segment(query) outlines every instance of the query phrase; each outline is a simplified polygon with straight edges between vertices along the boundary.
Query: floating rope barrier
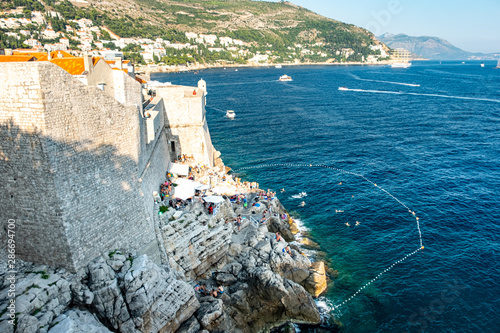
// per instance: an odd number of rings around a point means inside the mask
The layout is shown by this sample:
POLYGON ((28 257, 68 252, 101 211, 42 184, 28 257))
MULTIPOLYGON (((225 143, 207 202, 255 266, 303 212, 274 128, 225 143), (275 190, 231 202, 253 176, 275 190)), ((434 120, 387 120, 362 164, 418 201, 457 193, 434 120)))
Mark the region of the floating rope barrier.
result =
POLYGON ((417 249, 391 264, 391 265, 377 275, 362 286, 353 294, 341 303, 333 306, 333 309, 337 309, 349 302, 355 297, 358 296, 360 292, 380 278, 384 274, 390 271, 395 265, 399 264, 420 251, 424 249, 419 222, 419 217, 417 217, 415 212, 413 211, 401 201, 385 189, 373 182, 362 175, 342 169, 327 165, 309 164, 297 164, 286 163, 282 164, 269 164, 244 167, 233 170, 234 173, 243 170, 277 167, 311 167, 331 169, 341 173, 353 175, 363 179, 391 197, 408 211, 415 219, 418 232, 420 245, 417 249))

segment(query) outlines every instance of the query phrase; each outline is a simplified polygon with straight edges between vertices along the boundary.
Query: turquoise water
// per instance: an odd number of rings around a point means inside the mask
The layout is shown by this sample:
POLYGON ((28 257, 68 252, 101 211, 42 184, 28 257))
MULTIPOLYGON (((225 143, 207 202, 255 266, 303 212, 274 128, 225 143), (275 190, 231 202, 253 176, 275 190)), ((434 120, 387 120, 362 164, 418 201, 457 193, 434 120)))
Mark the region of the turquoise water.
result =
MULTIPOLYGON (((195 86, 201 77, 207 82, 207 117, 214 145, 221 151, 224 162, 244 178, 259 181, 261 188, 286 189, 277 196, 310 230, 312 238, 319 243, 328 263, 338 274, 327 294, 319 298, 318 303, 325 316, 323 327, 327 331, 358 332, 498 332, 500 287, 496 281, 499 275, 500 155, 500 71, 493 68, 497 63, 493 61, 481 69, 478 62, 418 62, 408 69, 394 69, 384 66, 309 66, 274 68, 211 69, 193 73, 155 74, 151 79, 195 86), (394 263, 421 247, 416 217, 419 217, 424 248, 386 272, 394 263), (233 121, 224 117, 226 109, 235 110, 236 117, 233 121), (276 81, 283 73, 292 76, 293 82, 276 81), (297 200, 291 196, 304 191, 308 196, 297 200), (322 168, 314 165, 327 165, 338 169, 322 168), (353 90, 338 91, 341 85, 353 90), (372 284, 366 284, 379 275, 372 284)), ((302 327, 303 332, 318 329, 302 327)))

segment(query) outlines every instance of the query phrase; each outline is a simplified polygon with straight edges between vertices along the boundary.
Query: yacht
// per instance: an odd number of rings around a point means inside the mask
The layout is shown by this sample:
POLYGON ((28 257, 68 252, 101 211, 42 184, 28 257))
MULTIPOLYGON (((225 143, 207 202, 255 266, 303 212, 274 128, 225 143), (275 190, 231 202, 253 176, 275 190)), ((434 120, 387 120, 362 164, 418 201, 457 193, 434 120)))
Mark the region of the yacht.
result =
POLYGON ((235 112, 232 110, 227 110, 226 114, 226 118, 227 117, 232 119, 235 118, 235 112))
POLYGON ((409 60, 410 52, 406 50, 401 48, 396 48, 394 54, 394 58, 396 61, 391 64, 392 69, 393 68, 408 68, 411 66, 411 62, 409 62, 409 60))
POLYGON ((292 81, 292 78, 289 76, 285 74, 285 75, 280 76, 279 81, 292 81))
POLYGON ((500 69, 500 60, 497 61, 497 67, 496 65, 495 69, 500 69))
POLYGON ((282 68, 282 65, 281 64, 277 64, 276 66, 275 64, 275 68, 280 69, 282 68))
POLYGON ((345 91, 349 90, 348 89, 347 87, 343 86, 341 87, 339 87, 338 90, 345 91))
POLYGON ((481 63, 480 67, 484 68, 485 66, 485 64, 483 63, 481 63))

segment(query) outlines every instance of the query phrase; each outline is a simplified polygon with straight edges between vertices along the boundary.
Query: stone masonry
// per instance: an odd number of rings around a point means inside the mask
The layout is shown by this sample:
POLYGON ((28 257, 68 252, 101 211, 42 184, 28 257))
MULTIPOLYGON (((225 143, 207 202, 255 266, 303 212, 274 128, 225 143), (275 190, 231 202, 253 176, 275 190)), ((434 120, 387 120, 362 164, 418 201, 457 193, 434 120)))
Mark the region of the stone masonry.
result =
POLYGON ((16 255, 21 259, 65 268, 74 271, 109 249, 124 248, 140 251, 146 248, 151 252, 157 252, 156 236, 152 222, 143 204, 143 193, 139 184, 138 162, 140 157, 140 110, 135 106, 122 104, 96 87, 85 85, 63 70, 53 64, 42 62, 0 64, 0 75, 4 78, 0 92, 0 170, 2 177, 0 184, 1 236, 5 238, 5 227, 8 219, 16 220, 16 255))

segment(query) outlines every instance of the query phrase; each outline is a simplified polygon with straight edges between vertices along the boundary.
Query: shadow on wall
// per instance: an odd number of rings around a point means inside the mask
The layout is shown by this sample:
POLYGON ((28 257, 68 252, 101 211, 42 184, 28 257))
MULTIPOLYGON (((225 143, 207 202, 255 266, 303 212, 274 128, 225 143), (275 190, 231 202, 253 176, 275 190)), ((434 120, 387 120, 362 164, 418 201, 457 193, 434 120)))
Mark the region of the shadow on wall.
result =
POLYGON ((137 179, 137 161, 128 156, 118 154, 116 148, 109 144, 98 145, 92 142, 58 141, 44 135, 37 129, 29 133, 21 130, 11 118, 0 125, 0 191, 1 220, 0 237, 3 244, 7 244, 7 234, 15 239, 15 252, 16 258, 57 267, 63 267, 72 271, 77 270, 102 253, 115 249, 139 250, 155 240, 154 229, 146 214, 140 189, 137 179), (12 230, 7 228, 7 224, 16 226, 12 230))

